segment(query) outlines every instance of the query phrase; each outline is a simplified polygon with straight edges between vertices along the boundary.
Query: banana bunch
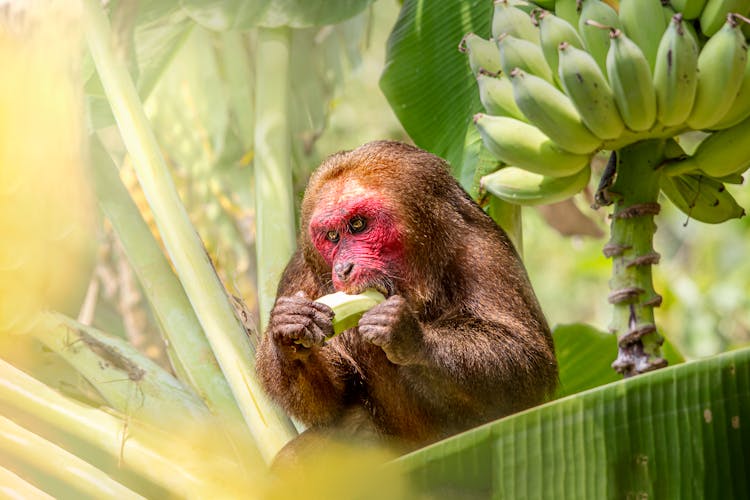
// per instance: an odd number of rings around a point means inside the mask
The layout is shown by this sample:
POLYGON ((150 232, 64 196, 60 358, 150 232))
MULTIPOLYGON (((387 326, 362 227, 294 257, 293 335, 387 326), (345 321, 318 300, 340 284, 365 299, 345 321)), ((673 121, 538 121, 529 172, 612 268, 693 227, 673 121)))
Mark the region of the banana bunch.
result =
POLYGON ((492 35, 488 40, 470 33, 461 43, 476 77, 481 101, 486 111, 473 118, 486 148, 507 166, 482 178, 482 187, 497 197, 520 204, 552 203, 574 195, 587 185, 590 175, 589 165, 592 155, 601 150, 615 150, 644 139, 678 137, 682 133, 698 129, 712 134, 691 156, 682 154, 667 160, 663 190, 676 205, 701 220, 719 220, 727 214, 737 217, 736 203, 723 188, 722 177, 740 174, 750 167, 750 65, 744 31, 750 34, 750 0, 673 0, 665 6, 661 0, 549 0, 531 3, 524 0, 494 0, 492 35))

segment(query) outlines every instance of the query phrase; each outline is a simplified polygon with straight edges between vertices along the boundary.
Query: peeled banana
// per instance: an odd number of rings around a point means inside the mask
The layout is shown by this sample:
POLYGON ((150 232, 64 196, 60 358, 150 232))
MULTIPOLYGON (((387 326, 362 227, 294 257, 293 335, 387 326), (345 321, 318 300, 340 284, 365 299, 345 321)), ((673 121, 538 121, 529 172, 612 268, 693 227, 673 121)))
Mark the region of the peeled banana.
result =
POLYGON ((565 151, 534 126, 512 118, 493 116, 480 113, 474 116, 474 121, 485 145, 490 152, 503 162, 533 172, 552 177, 563 177, 573 175, 585 167, 589 161, 589 156, 570 153, 565 151))
POLYGON ((491 73, 497 73, 501 70, 500 59, 496 43, 491 40, 486 40, 473 33, 470 33, 464 36, 459 46, 459 50, 468 53, 470 66, 474 75, 477 76, 481 70, 491 73))
POLYGON ((557 203, 573 196, 585 188, 588 184, 591 172, 590 166, 588 165, 577 173, 564 177, 550 177, 528 171, 520 168, 509 166, 483 177, 481 183, 483 188, 495 196, 511 203, 522 205, 535 205, 557 203))
POLYGON ((661 189, 670 200, 682 211, 691 218, 707 223, 715 224, 734 218, 739 218, 745 215, 745 211, 736 201, 721 182, 701 174, 686 174, 672 177, 663 175, 660 180, 661 189))
POLYGON ((343 292, 337 292, 320 297, 315 302, 321 303, 333 309, 334 315, 332 322, 335 336, 346 330, 357 326, 359 320, 363 314, 385 300, 383 294, 373 289, 368 289, 357 295, 350 295, 343 292))
POLYGON ((617 109, 613 93, 607 81, 593 57, 587 52, 566 43, 562 43, 559 48, 559 66, 558 71, 561 85, 579 113, 584 124, 598 137, 604 140, 619 138, 625 127, 617 109))
POLYGON ((494 3, 494 11, 492 19, 492 34, 495 39, 504 34, 506 34, 538 44, 539 36, 538 30, 533 23, 529 14, 518 8, 512 5, 506 0, 499 0, 494 3))
POLYGON ((515 102, 531 124, 535 126, 563 149, 572 153, 585 154, 595 151, 601 144, 602 140, 591 133, 584 124, 579 113, 568 97, 560 91, 553 85, 541 78, 527 73, 517 67, 510 75, 515 102))
POLYGON ((662 10, 662 4, 660 0, 620 0, 619 7, 619 15, 623 28, 624 33, 639 46, 649 64, 649 67, 653 70, 660 41, 667 26, 662 10))
POLYGON ((698 54, 699 50, 697 42, 685 28, 681 14, 675 14, 661 39, 656 57, 653 80, 657 103, 657 120, 665 126, 675 126, 683 124, 690 114, 695 97, 698 79, 697 70, 698 54))
POLYGON ((508 76, 514 68, 520 68, 528 73, 541 77, 551 83, 555 82, 554 81, 551 70, 545 59, 540 46, 527 40, 517 38, 510 35, 503 35, 498 40, 501 66, 504 73, 508 76))
POLYGON ((698 81, 694 105, 686 124, 695 130, 708 129, 718 122, 727 112, 730 108, 742 82, 747 56, 747 47, 736 16, 730 14, 722 28, 705 43, 698 58, 698 81))
POLYGON ((480 99, 485 109, 489 114, 499 116, 508 116, 516 118, 520 120, 525 120, 524 114, 520 111, 514 99, 512 84, 506 76, 502 74, 495 76, 481 71, 477 78, 480 99))
POLYGON ((619 30, 615 29, 610 32, 611 45, 607 55, 606 66, 610 84, 621 116, 625 124, 629 129, 637 132, 647 130, 654 124, 656 116, 656 96, 648 63, 643 53, 637 45, 619 30))

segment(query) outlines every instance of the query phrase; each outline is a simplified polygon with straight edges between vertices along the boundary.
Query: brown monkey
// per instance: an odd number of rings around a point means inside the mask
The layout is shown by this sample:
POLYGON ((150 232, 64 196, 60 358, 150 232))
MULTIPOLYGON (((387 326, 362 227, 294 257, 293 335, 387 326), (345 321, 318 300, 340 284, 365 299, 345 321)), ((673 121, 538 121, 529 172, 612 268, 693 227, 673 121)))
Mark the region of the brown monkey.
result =
POLYGON ((550 332, 519 257, 504 232, 472 201, 450 174, 446 163, 432 154, 399 142, 380 141, 330 156, 311 177, 303 201, 299 247, 282 276, 275 305, 257 355, 257 369, 267 393, 290 414, 315 429, 339 428, 346 432, 373 433, 384 438, 394 438, 409 447, 421 445, 542 402, 556 388, 557 368, 550 332), (363 315, 358 326, 327 342, 325 337, 332 333, 332 310, 311 300, 338 290, 357 294, 370 286, 380 290, 388 299, 363 315))

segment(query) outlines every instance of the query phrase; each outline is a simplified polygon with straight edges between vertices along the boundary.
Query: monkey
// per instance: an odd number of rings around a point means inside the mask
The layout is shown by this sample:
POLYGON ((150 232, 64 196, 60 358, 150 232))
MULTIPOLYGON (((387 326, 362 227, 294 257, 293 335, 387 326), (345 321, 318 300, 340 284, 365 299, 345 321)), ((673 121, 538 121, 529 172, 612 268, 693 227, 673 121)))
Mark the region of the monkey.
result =
POLYGON ((354 437, 396 442, 406 450, 414 449, 478 425, 539 404, 554 393, 558 379, 552 336, 520 258, 508 237, 452 177, 447 161, 414 146, 394 141, 377 141, 329 156, 311 175, 302 202, 298 247, 282 273, 270 319, 256 355, 256 369, 264 391, 288 413, 314 430, 335 429, 354 437), (337 290, 356 295, 369 287, 380 291, 387 299, 362 315, 358 325, 329 340, 333 310, 313 299, 337 290))

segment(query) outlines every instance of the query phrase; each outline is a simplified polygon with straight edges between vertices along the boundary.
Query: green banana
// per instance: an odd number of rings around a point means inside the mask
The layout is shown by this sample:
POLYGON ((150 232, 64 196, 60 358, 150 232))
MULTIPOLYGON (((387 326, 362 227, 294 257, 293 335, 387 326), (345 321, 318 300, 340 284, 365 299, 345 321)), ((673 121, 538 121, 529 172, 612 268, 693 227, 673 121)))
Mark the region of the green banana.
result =
POLYGON ((665 32, 659 44, 653 76, 653 83, 656 94, 657 106, 657 120, 665 126, 678 126, 686 121, 692 109, 697 87, 697 66, 699 49, 697 42, 684 27, 684 23, 681 14, 675 14, 665 32))
POLYGON ((507 116, 526 121, 525 116, 518 107, 514 99, 513 88, 510 81, 504 74, 496 75, 480 72, 477 78, 480 99, 485 109, 489 114, 499 116, 507 116))
POLYGON ((604 74, 606 74, 606 60, 610 44, 610 40, 608 31, 598 26, 592 25, 587 21, 593 21, 599 25, 615 29, 622 28, 617 12, 608 5, 600 0, 584 0, 582 4, 581 14, 579 19, 578 30, 584 42, 585 48, 593 57, 604 74))
POLYGON ((653 70, 659 45, 667 25, 663 15, 662 4, 660 0, 620 0, 619 9, 619 15, 623 28, 623 32, 638 45, 649 63, 649 67, 653 70))
POLYGON ((566 21, 546 11, 542 11, 538 16, 539 24, 539 35, 541 47, 545 58, 552 72, 555 79, 559 84, 558 69, 559 59, 558 48, 561 43, 566 43, 579 49, 583 49, 583 42, 574 27, 566 21))
POLYGON ((591 172, 590 166, 588 165, 577 173, 564 177, 549 177, 512 166, 505 167, 491 174, 484 176, 481 180, 481 184, 484 189, 495 196, 508 202, 520 205, 536 205, 560 202, 573 196, 585 188, 588 184, 591 172))
POLYGON ((716 130, 720 130, 732 127, 741 122, 750 116, 750 57, 745 64, 745 69, 740 87, 734 100, 732 105, 729 110, 712 128, 716 130))
POLYGON ((510 75, 515 102, 531 124, 535 126, 563 149, 572 153, 581 154, 587 154, 593 152, 600 146, 602 141, 587 129, 575 107, 568 97, 551 84, 539 77, 526 73, 517 67, 510 75))
POLYGON ((484 70, 490 73, 497 73, 501 71, 500 57, 496 43, 492 40, 486 40, 473 33, 470 33, 464 36, 458 47, 461 52, 468 53, 470 66, 472 71, 475 76, 479 75, 480 70, 484 70))
POLYGON ((619 30, 615 29, 610 32, 611 45, 607 55, 607 72, 619 112, 625 124, 629 129, 637 132, 647 130, 654 124, 656 116, 656 96, 648 63, 640 48, 624 34, 619 30))
POLYGON ((559 65, 558 72, 562 87, 581 116, 584 124, 596 135, 603 140, 616 139, 624 132, 624 124, 618 112, 613 93, 607 81, 593 57, 587 52, 563 42, 559 48, 559 65))
POLYGON ((579 0, 555 0, 554 11, 556 16, 568 22, 573 26, 578 26, 580 14, 580 9, 579 0))
POLYGON ((510 35, 503 35, 498 40, 498 44, 502 69, 505 74, 509 75, 513 69, 517 67, 529 73, 543 78, 552 84, 554 81, 551 70, 545 59, 540 46, 527 40, 517 38, 510 35))
POLYGON ((537 27, 533 23, 529 14, 511 4, 506 0, 499 0, 494 2, 494 11, 492 19, 492 35, 496 39, 502 35, 506 34, 535 43, 539 42, 539 35, 537 27))
POLYGON ((670 175, 699 170, 713 177, 721 177, 744 172, 750 165, 750 118, 746 118, 744 121, 730 128, 715 132, 702 141, 695 151, 693 155, 679 162, 668 164, 665 168, 665 174, 670 175))
POLYGON ((750 8, 750 0, 707 0, 705 6, 700 15, 699 21, 701 30, 705 36, 710 37, 719 31, 725 23, 729 13, 738 13, 743 15, 747 13, 750 8))
POLYGON ((733 218, 739 218, 745 215, 745 211, 736 201, 721 182, 701 174, 686 174, 672 177, 663 175, 660 180, 660 187, 667 197, 682 211, 691 218, 706 223, 717 224, 733 218))
POLYGON ((727 16, 727 21, 721 29, 707 41, 700 53, 698 60, 698 81, 694 105, 686 124, 696 130, 709 128, 718 122, 729 110, 742 82, 747 56, 747 47, 736 17, 731 14, 727 16))
POLYGON ((337 292, 320 297, 315 302, 321 303, 333 309, 334 315, 332 321, 334 333, 330 338, 346 330, 357 326, 359 320, 363 314, 385 300, 384 295, 373 289, 368 289, 357 295, 350 295, 343 292, 337 292))
POLYGON ((682 14, 684 19, 691 20, 696 19, 701 15, 707 0, 671 0, 672 7, 678 12, 682 14))
POLYGON ((513 165, 535 173, 553 177, 563 177, 572 175, 578 172, 588 164, 589 156, 570 153, 565 151, 534 126, 512 118, 492 116, 480 113, 474 116, 474 121, 480 133, 484 144, 491 153, 504 163, 513 165))

